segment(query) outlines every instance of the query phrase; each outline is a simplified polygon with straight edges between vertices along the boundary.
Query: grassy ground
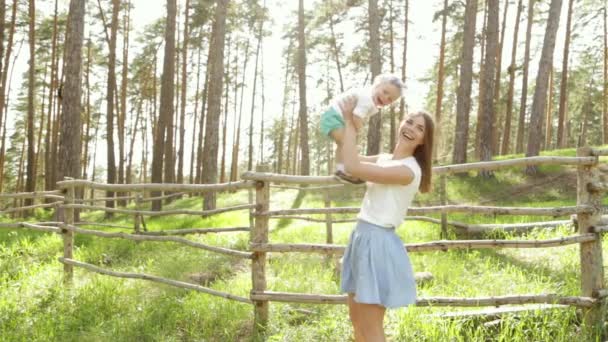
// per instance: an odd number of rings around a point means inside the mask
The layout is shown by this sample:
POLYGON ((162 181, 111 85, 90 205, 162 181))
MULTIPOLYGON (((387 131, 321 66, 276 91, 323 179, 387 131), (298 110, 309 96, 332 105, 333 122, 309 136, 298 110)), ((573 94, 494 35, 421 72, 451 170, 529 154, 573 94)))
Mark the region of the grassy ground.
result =
MULTIPOLYGON (((56 260, 62 250, 62 240, 55 235, 21 230, 0 230, 0 341, 246 341, 251 339, 253 309, 250 305, 140 280, 117 279, 76 269, 73 287, 65 288, 62 281, 62 266, 56 260)), ((549 249, 524 249, 484 250, 414 253, 410 254, 415 270, 432 272, 434 280, 418 287, 418 296, 475 297, 497 295, 553 293, 576 296, 580 293, 578 246, 549 249)), ((171 243, 147 242, 140 243, 78 235, 75 244, 75 259, 116 270, 151 274, 200 284, 219 290, 247 297, 251 286, 250 263, 171 243)), ((412 308, 388 311, 386 323, 389 339, 396 341, 548 341, 587 340, 582 334, 576 309, 563 309, 505 316, 502 320, 488 323, 478 318, 449 319, 438 317, 440 313, 464 309, 454 308, 412 308)), ((448 185, 449 203, 521 206, 555 206, 574 205, 576 201, 574 168, 541 167, 542 174, 533 178, 525 177, 518 168, 497 172, 493 179, 483 180, 472 174, 467 177, 450 177, 448 185)), ((348 341, 352 335, 346 308, 340 305, 311 305, 272 303, 268 341, 348 341)), ((339 294, 339 281, 330 262, 320 255, 293 254, 270 255, 267 270, 268 289, 275 291, 339 294)), ((248 225, 248 215, 242 211, 204 219, 182 216, 146 220, 150 230, 196 227, 223 227, 248 225)), ((272 242, 324 243, 325 225, 298 221, 283 223, 273 219, 270 236, 272 242)), ((409 221, 396 230, 405 242, 433 241, 439 239, 439 228, 432 224, 409 221)), ((245 250, 248 243, 248 233, 225 233, 190 237, 203 243, 245 250)), ((449 216, 450 220, 481 223, 508 222, 531 222, 546 218, 454 214, 449 216)), ((344 189, 331 193, 335 206, 358 205, 362 194, 361 189, 344 189)), ((536 229, 522 238, 543 239, 571 234, 572 227, 566 226, 555 229, 536 229)), ((290 208, 296 197, 294 191, 273 191, 271 208, 290 208)), ((132 225, 132 218, 118 215, 105 221, 102 213, 87 213, 82 220, 132 225)), ((247 202, 247 191, 220 196, 218 207, 247 202)), ((353 224, 335 224, 334 243, 345 244, 353 224)), ((302 208, 321 207, 324 202, 320 194, 309 194, 300 199, 302 208)), ((200 198, 184 198, 165 207, 200 208, 200 198)), ((417 205, 438 204, 437 194, 418 196, 417 205)), ((573 155, 573 150, 564 150, 560 155, 573 155)), ((40 212, 38 220, 49 218, 40 212)), ((523 237, 505 236, 516 240, 523 237)))

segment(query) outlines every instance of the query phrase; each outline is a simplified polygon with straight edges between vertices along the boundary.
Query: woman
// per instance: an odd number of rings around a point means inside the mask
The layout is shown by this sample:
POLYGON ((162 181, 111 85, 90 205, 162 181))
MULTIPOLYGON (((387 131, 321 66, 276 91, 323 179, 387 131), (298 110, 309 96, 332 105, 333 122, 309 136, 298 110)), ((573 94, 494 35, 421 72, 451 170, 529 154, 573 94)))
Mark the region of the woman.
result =
POLYGON ((417 192, 428 192, 431 186, 432 156, 434 123, 429 114, 424 112, 417 112, 406 117, 400 124, 398 132, 398 140, 392 154, 385 154, 377 156, 359 156, 355 145, 356 133, 353 121, 348 119, 354 105, 352 99, 342 104, 347 119, 343 149, 345 169, 354 176, 367 181, 367 187, 356 226, 351 235, 343 260, 342 268, 341 291, 348 294, 349 315, 354 329, 355 341, 385 341, 383 320, 386 308, 393 308, 416 304, 416 285, 410 261, 402 242, 395 233, 395 229, 403 222, 408 208, 417 192))

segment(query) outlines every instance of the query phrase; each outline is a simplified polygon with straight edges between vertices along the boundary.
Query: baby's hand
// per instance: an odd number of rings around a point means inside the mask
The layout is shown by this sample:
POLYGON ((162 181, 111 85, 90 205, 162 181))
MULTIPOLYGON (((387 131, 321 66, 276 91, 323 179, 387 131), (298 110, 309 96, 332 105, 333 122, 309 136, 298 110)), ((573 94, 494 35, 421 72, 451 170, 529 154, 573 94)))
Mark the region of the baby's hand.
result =
POLYGON ((357 98, 353 95, 350 95, 345 98, 341 101, 340 106, 343 116, 345 120, 352 120, 353 116, 353 111, 356 106, 357 102, 357 98))

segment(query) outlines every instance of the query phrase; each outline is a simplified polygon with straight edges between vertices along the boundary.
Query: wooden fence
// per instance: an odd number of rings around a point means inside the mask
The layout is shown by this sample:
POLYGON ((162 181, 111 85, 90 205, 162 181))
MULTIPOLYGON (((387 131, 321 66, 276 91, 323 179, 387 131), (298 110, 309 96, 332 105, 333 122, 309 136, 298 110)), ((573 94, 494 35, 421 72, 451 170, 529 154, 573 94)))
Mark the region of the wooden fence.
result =
MULTIPOLYGON (((69 283, 73 278, 73 266, 80 267, 90 271, 115 277, 146 280, 197 291, 254 305, 254 330, 257 335, 265 332, 269 318, 269 301, 300 303, 346 304, 346 295, 273 292, 266 287, 266 253, 302 252, 341 255, 346 247, 333 244, 331 223, 352 221, 351 219, 333 220, 332 213, 356 213, 359 209, 353 207, 331 208, 330 196, 324 195, 326 209, 270 209, 271 186, 311 191, 318 191, 337 186, 333 177, 291 176, 260 172, 246 172, 238 182, 204 185, 156 184, 137 184, 121 185, 97 183, 83 180, 66 180, 58 183, 59 191, 39 193, 0 194, 0 198, 13 198, 52 199, 56 202, 7 209, 0 214, 46 207, 56 207, 63 213, 61 222, 19 223, 1 223, 0 228, 21 228, 62 234, 65 250, 59 261, 64 264, 65 281, 69 283), (73 259, 74 233, 107 238, 117 238, 135 241, 157 241, 178 243, 211 252, 251 260, 252 289, 248 298, 189 283, 146 274, 117 272, 73 259), (191 193, 222 192, 241 190, 255 191, 255 202, 211 210, 171 210, 157 211, 143 210, 143 203, 191 193), (149 231, 145 228, 145 217, 183 214, 187 215, 208 216, 230 211, 248 211, 252 221, 249 227, 220 227, 149 231), (269 221, 273 218, 302 219, 327 223, 327 244, 283 244, 269 242, 269 221), (208 245, 180 237, 180 235, 250 231, 250 248, 246 251, 208 245), (87 222, 74 222, 74 210, 99 210, 133 216, 133 227, 87 222), (121 193, 120 199, 134 201, 136 209, 110 208, 93 205, 98 201, 116 200, 116 198, 77 199, 76 194, 86 190, 100 190, 121 193), (81 228, 82 224, 134 229, 133 233, 111 232, 81 228), (145 192, 165 192, 164 196, 146 197, 145 192), (305 215, 324 214, 325 219, 316 219, 305 215), (298 184, 317 185, 309 187, 297 187, 298 184)), ((446 214, 452 212, 483 214, 556 216, 576 215, 577 233, 573 235, 543 240, 444 240, 404 245, 409 253, 455 249, 502 248, 545 248, 576 244, 580 245, 581 275, 581 296, 562 296, 554 294, 533 294, 470 298, 432 297, 418 298, 417 306, 496 306, 510 304, 545 303, 580 307, 584 312, 584 325, 588 328, 599 327, 603 319, 602 304, 608 293, 604 285, 601 233, 608 230, 608 225, 602 219, 601 197, 608 189, 608 185, 600 180, 598 166, 600 155, 608 155, 608 151, 582 148, 577 151, 577 157, 536 157, 435 167, 433 171, 437 176, 463 172, 552 164, 577 166, 577 201, 576 206, 541 208, 447 205, 443 198, 441 206, 409 208, 410 219, 447 224, 446 214), (417 215, 443 213, 441 220, 417 215)), ((482 231, 489 229, 515 230, 525 225, 474 225, 452 222, 453 226, 482 231)), ((549 221, 534 226, 553 226, 571 221, 549 221)))

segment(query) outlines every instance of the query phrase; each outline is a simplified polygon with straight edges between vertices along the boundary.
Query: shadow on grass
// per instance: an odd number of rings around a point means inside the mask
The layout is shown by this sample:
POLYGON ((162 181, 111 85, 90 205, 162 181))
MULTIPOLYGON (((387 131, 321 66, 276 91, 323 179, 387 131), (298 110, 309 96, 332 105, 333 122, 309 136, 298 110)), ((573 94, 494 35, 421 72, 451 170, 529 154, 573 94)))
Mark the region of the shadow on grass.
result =
MULTIPOLYGON (((299 191, 290 208, 291 209, 295 209, 300 208, 307 194, 307 191, 299 191)), ((273 230, 274 231, 278 231, 287 227, 292 221, 292 219, 287 219, 283 218, 278 221, 278 222, 276 226, 273 230)))
POLYGON ((554 284, 563 284, 565 279, 577 279, 580 277, 578 272, 565 269, 560 270, 556 270, 543 265, 533 260, 527 261, 513 256, 500 253, 499 250, 488 249, 480 250, 480 256, 494 259, 500 264, 509 264, 516 267, 527 275, 541 275, 550 279, 556 283, 554 284))

